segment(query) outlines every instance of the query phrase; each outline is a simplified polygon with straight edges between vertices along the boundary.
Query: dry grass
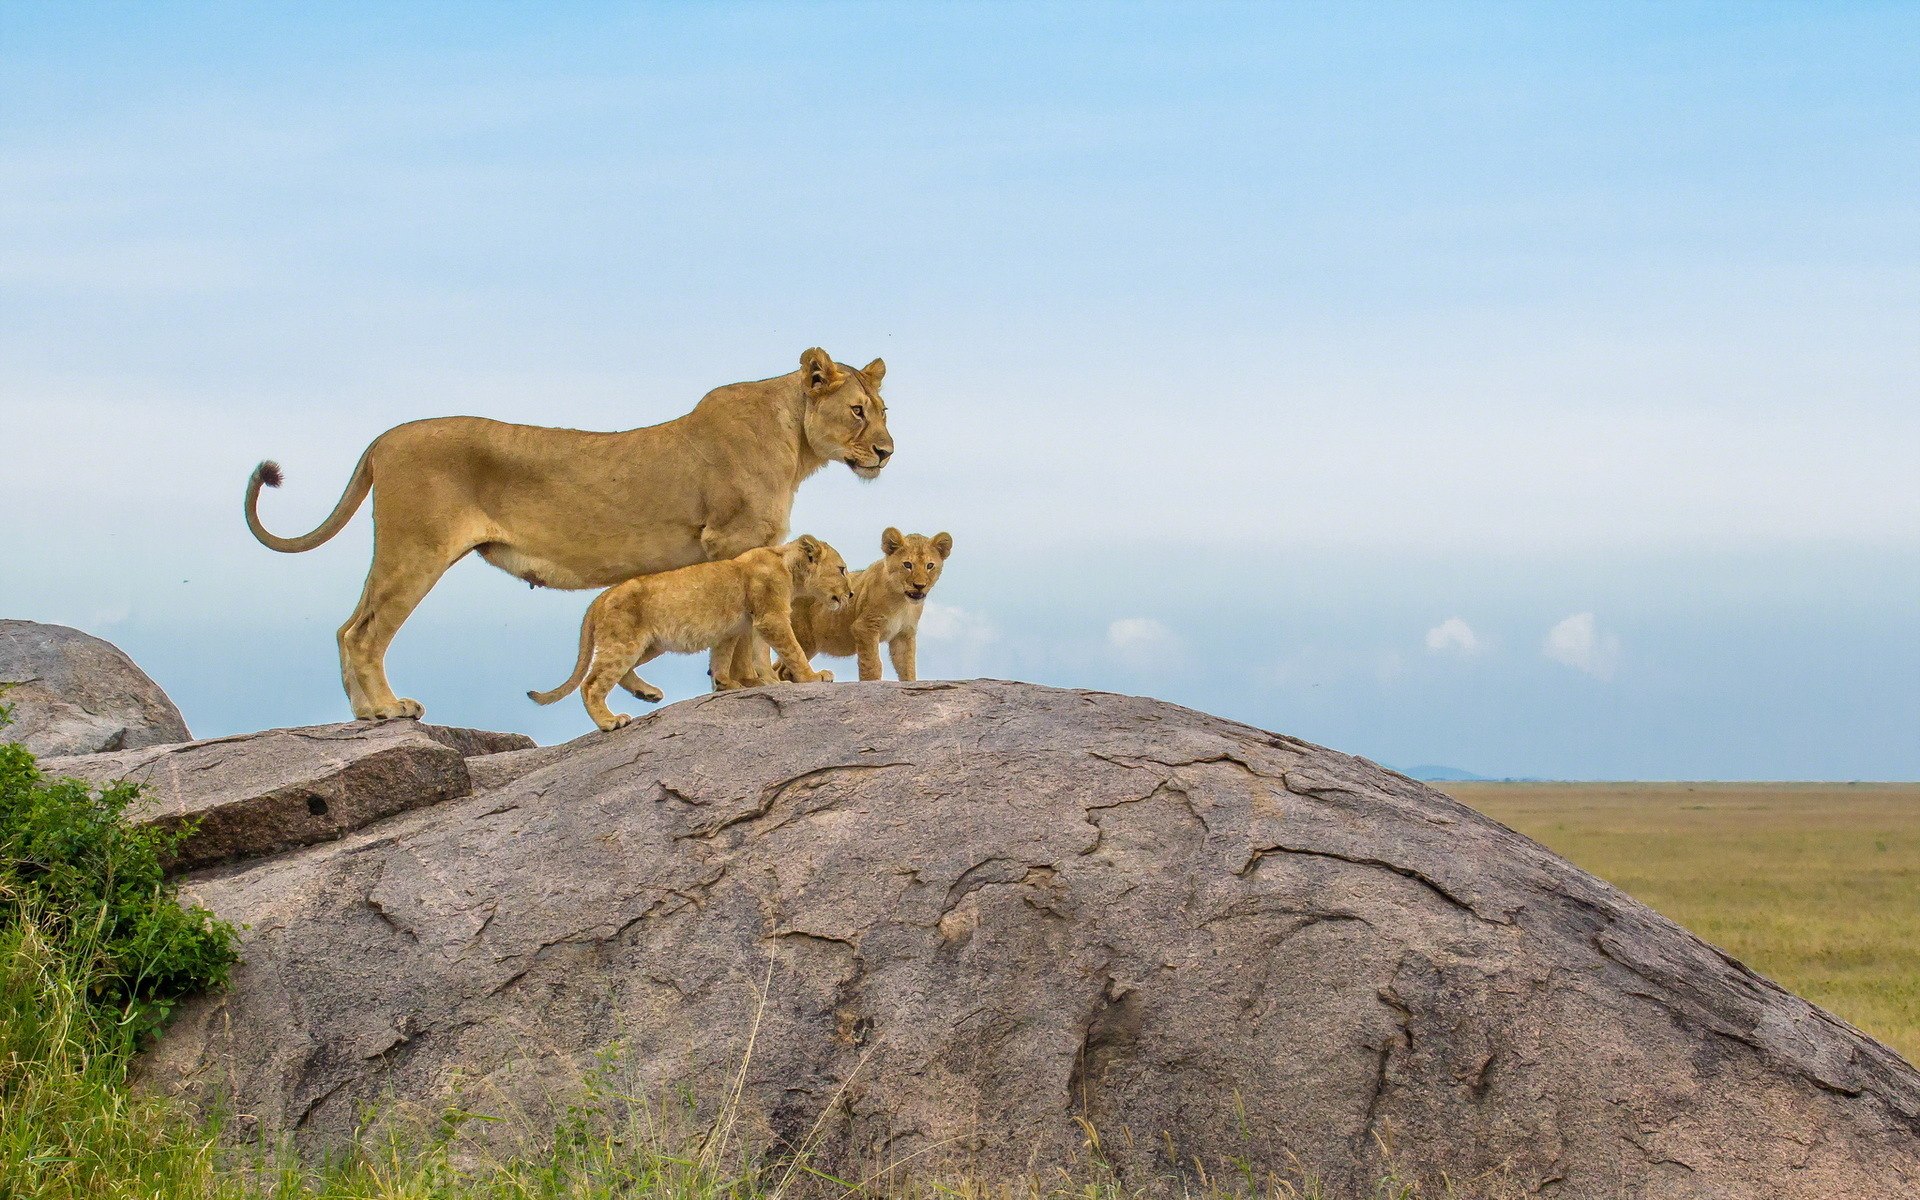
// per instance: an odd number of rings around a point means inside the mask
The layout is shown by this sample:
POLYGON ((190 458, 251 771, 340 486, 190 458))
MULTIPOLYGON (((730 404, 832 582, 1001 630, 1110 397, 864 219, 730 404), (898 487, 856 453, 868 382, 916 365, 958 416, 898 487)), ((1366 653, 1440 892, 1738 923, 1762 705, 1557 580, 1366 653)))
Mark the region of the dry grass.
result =
POLYGON ((1872 1034, 1911 1061, 1920 1061, 1920 784, 1714 783, 1447 783, 1434 785, 1614 884, 1777 982, 1872 1034))

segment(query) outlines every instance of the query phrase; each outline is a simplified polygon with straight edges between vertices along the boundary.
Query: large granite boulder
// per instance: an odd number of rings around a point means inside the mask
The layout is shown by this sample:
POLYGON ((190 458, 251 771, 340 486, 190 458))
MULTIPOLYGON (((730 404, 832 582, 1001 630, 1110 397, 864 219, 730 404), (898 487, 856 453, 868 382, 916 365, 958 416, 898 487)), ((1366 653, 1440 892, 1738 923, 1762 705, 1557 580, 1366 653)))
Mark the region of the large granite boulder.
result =
POLYGON ((171 1092, 214 1097, 314 1147, 342 1143, 383 1096, 541 1122, 617 1042, 617 1090, 644 1096, 678 1084, 715 1103, 739 1071, 739 1128, 770 1142, 812 1143, 818 1168, 847 1178, 889 1161, 1013 1176, 1087 1157, 1090 1129, 1121 1180, 1146 1191, 1177 1190, 1200 1168, 1315 1172, 1333 1197, 1368 1195, 1394 1159, 1403 1178, 1478 1180, 1455 1195, 1813 1200, 1920 1195, 1920 1074, 1872 1039, 1755 974, 1601 881, 1435 791, 1362 760, 1149 699, 985 682, 784 686, 697 698, 555 750, 528 751, 491 791, 397 816, 335 841, 190 877, 189 898, 248 928, 232 990, 191 1002, 143 1066, 146 1080, 171 1092))
POLYGON ((0 620, 0 686, 0 702, 14 706, 12 724, 0 727, 0 740, 20 742, 38 756, 77 755, 184 741, 192 737, 178 710, 158 685, 113 644, 69 627, 19 620, 0 620))
POLYGON ((47 774, 102 784, 124 779, 143 784, 144 793, 127 812, 134 824, 174 829, 191 824, 191 831, 177 849, 172 867, 185 869, 331 839, 393 814, 468 795, 472 789, 468 763, 479 756, 530 749, 534 742, 523 735, 445 727, 400 720, 292 728, 93 755, 45 758, 39 764, 47 774))

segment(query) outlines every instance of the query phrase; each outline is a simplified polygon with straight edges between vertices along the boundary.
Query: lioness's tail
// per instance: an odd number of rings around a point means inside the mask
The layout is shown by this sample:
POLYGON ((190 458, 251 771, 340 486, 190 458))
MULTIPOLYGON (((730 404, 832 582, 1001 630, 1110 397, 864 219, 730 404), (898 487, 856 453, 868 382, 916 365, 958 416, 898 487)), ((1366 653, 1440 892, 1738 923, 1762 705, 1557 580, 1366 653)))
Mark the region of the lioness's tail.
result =
POLYGON ((537 704, 548 705, 568 695, 580 685, 586 674, 593 656, 593 642, 591 634, 594 612, 601 598, 597 596, 582 618, 578 656, 571 676, 561 685, 554 690, 543 692, 529 690, 527 694, 537 704))
POLYGON ((323 544, 337 534, 352 517, 371 489, 372 483, 369 462, 370 448, 362 455, 342 496, 329 516, 318 528, 306 535, 294 538, 283 538, 272 534, 263 527, 257 515, 257 501, 262 486, 279 487, 284 479, 278 464, 272 461, 262 461, 250 476, 245 495, 244 508, 248 527, 258 541, 272 550, 288 553, 304 552, 323 544))

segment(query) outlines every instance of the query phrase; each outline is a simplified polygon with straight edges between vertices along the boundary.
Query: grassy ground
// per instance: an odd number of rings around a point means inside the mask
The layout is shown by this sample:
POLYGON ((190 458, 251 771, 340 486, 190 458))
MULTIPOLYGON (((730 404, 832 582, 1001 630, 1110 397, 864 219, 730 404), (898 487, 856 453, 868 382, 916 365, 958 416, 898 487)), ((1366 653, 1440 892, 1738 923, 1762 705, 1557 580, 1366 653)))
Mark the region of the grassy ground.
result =
POLYGON ((1776 981, 1863 1029, 1914 1062, 1920 1062, 1920 784, 1704 783, 1447 783, 1435 785, 1621 888, 1776 981))

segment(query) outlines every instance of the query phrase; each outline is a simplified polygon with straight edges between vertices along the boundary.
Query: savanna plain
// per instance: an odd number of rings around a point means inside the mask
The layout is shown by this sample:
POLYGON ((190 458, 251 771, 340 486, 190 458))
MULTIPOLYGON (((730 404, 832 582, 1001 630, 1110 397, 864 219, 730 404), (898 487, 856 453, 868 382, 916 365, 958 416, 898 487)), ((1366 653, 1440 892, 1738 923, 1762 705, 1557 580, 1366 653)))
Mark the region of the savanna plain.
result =
POLYGON ((1850 1022, 1912 1061, 1920 1061, 1920 783, 1453 783, 1433 784, 1620 888, 1781 985, 1850 1022))

